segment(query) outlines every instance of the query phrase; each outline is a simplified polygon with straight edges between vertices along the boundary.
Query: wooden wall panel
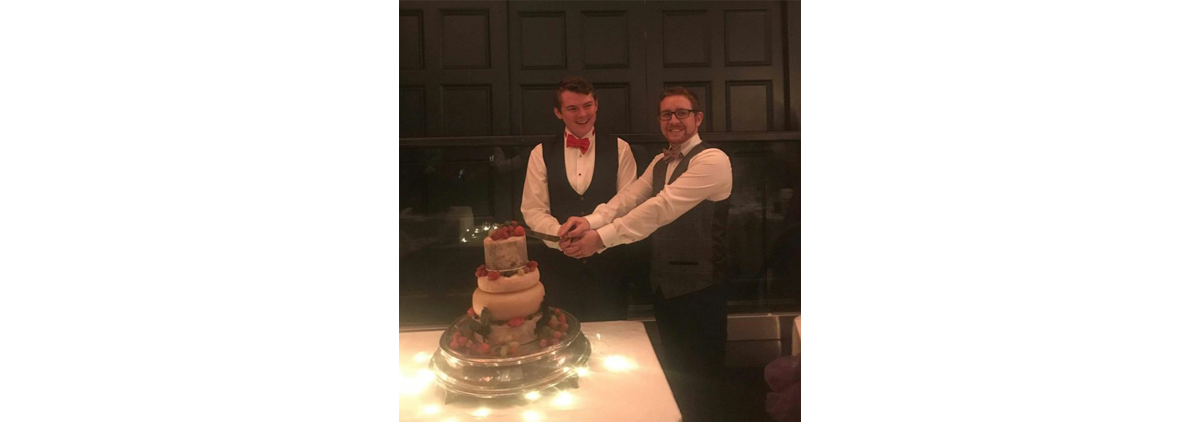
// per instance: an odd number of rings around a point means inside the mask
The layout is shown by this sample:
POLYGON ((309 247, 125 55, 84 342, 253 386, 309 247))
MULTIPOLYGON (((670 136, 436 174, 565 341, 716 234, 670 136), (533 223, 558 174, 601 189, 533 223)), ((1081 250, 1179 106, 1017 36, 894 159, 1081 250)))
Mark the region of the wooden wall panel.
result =
POLYGON ((482 1, 442 2, 424 1, 402 1, 400 8, 401 25, 400 42, 402 55, 399 76, 402 89, 402 111, 419 109, 411 103, 417 99, 424 100, 422 116, 402 116, 402 136, 419 132, 425 137, 455 136, 464 134, 481 135, 506 135, 510 133, 508 27, 506 2, 482 1), (423 94, 417 95, 414 87, 423 87, 423 94), (481 104, 488 109, 480 110, 481 104))
POLYGON ((595 90, 594 95, 597 100, 597 106, 603 110, 596 113, 603 113, 604 118, 596 120, 596 129, 598 133, 631 133, 630 98, 630 85, 626 83, 601 83, 594 84, 595 90))
POLYGON ((514 96, 519 98, 520 103, 517 109, 521 124, 516 125, 520 130, 520 135, 535 135, 560 133, 563 129, 563 124, 555 115, 553 111, 554 104, 553 99, 557 85, 524 85, 520 87, 519 95, 514 96))
MULTIPOLYGON (((798 6, 768 1, 728 2, 578 1, 536 2, 510 1, 469 1, 457 2, 401 1, 401 86, 424 86, 424 122, 405 121, 405 135, 442 136, 465 132, 499 135, 543 133, 561 128, 561 122, 532 104, 534 92, 526 89, 551 85, 567 75, 579 75, 606 89, 602 96, 618 96, 603 102, 596 121, 600 129, 639 133, 658 133, 655 115, 660 88, 676 84, 698 89, 707 116, 703 131, 774 130, 795 129, 795 116, 784 115, 789 108, 798 109, 799 84, 796 75, 785 75, 784 67, 798 68, 798 27, 785 39, 785 24, 798 26, 798 6), (444 111, 462 109, 460 104, 444 104, 443 87, 488 85, 490 127, 483 131, 474 121, 463 126, 444 111)), ((404 92, 405 110, 417 110, 410 102, 419 97, 413 90, 404 92)), ((467 97, 479 99, 479 91, 467 97)))
POLYGON ((491 67, 491 53, 489 19, 489 14, 487 10, 441 10, 441 30, 443 69, 487 69, 491 67))
POLYGON ((583 65, 584 69, 621 69, 628 68, 630 64, 630 36, 629 13, 625 11, 582 11, 583 35, 582 45, 583 65))
POLYGON ((521 70, 540 69, 566 69, 567 65, 565 13, 560 12, 523 12, 518 14, 518 26, 516 27, 520 41, 512 44, 519 47, 518 61, 517 65, 521 70))
POLYGON ((442 87, 442 115, 448 117, 443 120, 443 133, 447 136, 482 136, 493 135, 491 122, 492 98, 490 85, 447 85, 442 87))
POLYGON ((728 131, 764 131, 771 130, 772 124, 772 94, 771 81, 729 81, 726 86, 726 90, 728 131))
MULTIPOLYGON (((662 41, 662 63, 664 67, 711 67, 712 45, 712 39, 709 29, 709 18, 707 10, 700 8, 692 10, 662 10, 660 33, 662 41)), ((702 4, 694 4, 694 7, 702 7, 702 4)))
POLYGON ((401 116, 400 123, 400 137, 422 137, 426 136, 425 118, 426 114, 425 103, 424 86, 401 86, 400 91, 399 111, 401 116))
POLYGON ((401 69, 424 69, 424 39, 423 10, 407 10, 400 13, 400 48, 399 53, 401 69))
POLYGON ((761 9, 757 10, 730 10, 725 12, 724 20, 725 32, 725 66, 770 66, 772 62, 772 45, 770 33, 772 27, 768 14, 768 10, 761 9))
POLYGON ((801 55, 800 24, 801 20, 799 4, 784 2, 782 6, 786 9, 784 30, 788 33, 784 39, 787 46, 786 51, 786 63, 787 73, 785 81, 788 85, 787 118, 787 130, 794 131, 800 131, 801 78, 801 55))
MULTIPOLYGON (((647 53, 647 86, 666 86, 681 82, 688 87, 700 87, 701 82, 708 84, 705 90, 705 131, 782 130, 785 119, 784 71, 776 64, 783 63, 781 2, 648 2, 646 37, 647 53), (744 112, 733 107, 752 107, 744 112)), ((648 92, 645 101, 657 110, 658 92, 648 92)))
POLYGON ((549 107, 544 109, 534 103, 538 90, 546 86, 555 87, 562 78, 571 75, 583 76, 596 86, 598 109, 596 119, 597 130, 604 132, 657 132, 656 125, 650 125, 650 105, 643 100, 646 96, 644 22, 645 2, 572 1, 568 2, 509 2, 510 45, 514 46, 513 57, 522 57, 510 63, 510 101, 513 132, 518 134, 555 133, 562 130, 562 122, 553 116, 553 93, 549 98, 549 107), (562 17, 564 35, 558 35, 544 22, 536 26, 537 39, 530 39, 531 34, 516 30, 534 17, 553 17, 562 17), (546 52, 517 50, 516 46, 533 44, 546 52), (528 66, 526 55, 538 55, 539 66, 528 66), (549 51, 563 51, 565 62, 549 51), (640 120, 632 116, 643 116, 640 120))

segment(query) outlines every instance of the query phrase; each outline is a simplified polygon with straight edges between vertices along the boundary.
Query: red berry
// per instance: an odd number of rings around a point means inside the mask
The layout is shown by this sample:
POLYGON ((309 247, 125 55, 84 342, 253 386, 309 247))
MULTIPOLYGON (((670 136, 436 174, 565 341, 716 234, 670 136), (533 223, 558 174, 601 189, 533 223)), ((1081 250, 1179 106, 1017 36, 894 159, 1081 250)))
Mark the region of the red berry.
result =
POLYGON ((525 231, 523 227, 519 226, 517 226, 514 230, 514 234, 517 236, 525 236, 525 231))
POLYGON ((495 280, 499 278, 500 276, 499 272, 495 271, 489 271, 487 275, 488 279, 491 280, 495 280))
POLYGON ((532 260, 530 260, 527 265, 532 268, 537 268, 538 266, 537 262, 532 260))
POLYGON ((520 326, 524 323, 524 319, 520 317, 516 317, 509 320, 507 324, 511 327, 516 327, 520 326))
POLYGON ((560 329, 565 332, 569 330, 569 324, 565 323, 562 323, 560 329))
POLYGON ((566 316, 560 313, 558 316, 560 318, 558 318, 560 323, 565 323, 566 321, 566 316))
POLYGON ((472 317, 473 318, 477 318, 477 316, 474 310, 473 311, 473 307, 469 307, 467 311, 468 315, 472 317))
POLYGON ((539 342, 540 347, 547 347, 548 345, 549 344, 547 339, 541 339, 539 342))
POLYGON ((556 345, 560 343, 560 339, 559 338, 555 338, 550 340, 550 344, 552 345, 556 345))
POLYGON ((483 353, 487 353, 490 349, 490 348, 489 344, 485 343, 481 343, 480 346, 480 351, 483 353))
POLYGON ((553 339, 558 339, 562 337, 563 333, 562 331, 556 331, 551 335, 555 338, 553 339))

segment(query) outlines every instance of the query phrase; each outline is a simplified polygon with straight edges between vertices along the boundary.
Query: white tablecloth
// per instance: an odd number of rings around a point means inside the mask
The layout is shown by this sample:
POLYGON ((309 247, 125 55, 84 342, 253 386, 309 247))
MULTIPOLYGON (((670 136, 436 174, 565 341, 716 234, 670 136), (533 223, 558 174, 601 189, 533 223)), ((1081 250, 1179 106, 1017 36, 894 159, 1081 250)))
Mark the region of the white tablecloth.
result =
POLYGON ((443 393, 428 371, 428 360, 436 350, 441 331, 399 333, 401 389, 400 408, 400 421, 503 421, 524 422, 533 421, 680 422, 681 414, 641 322, 615 321, 611 322, 583 323, 581 327, 591 344, 592 350, 587 375, 579 377, 579 389, 565 388, 566 394, 551 391, 536 400, 526 400, 520 405, 470 398, 444 405, 443 393))

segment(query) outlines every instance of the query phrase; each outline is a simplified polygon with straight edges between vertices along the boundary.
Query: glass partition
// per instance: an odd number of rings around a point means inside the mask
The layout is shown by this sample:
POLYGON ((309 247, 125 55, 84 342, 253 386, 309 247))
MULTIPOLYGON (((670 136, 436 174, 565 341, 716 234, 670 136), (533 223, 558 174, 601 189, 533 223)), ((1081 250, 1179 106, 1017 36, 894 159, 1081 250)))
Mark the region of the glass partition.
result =
MULTIPOLYGON (((401 140, 400 245, 400 326, 446 325, 469 308, 476 283, 473 272, 483 261, 482 237, 487 225, 512 220, 522 221, 520 202, 529 152, 543 137, 479 137, 475 138, 430 138, 401 140)), ((731 264, 729 271, 730 313, 799 312, 799 140, 796 132, 768 133, 702 133, 702 137, 730 155, 734 173, 734 186, 728 223, 731 264)), ((634 319, 652 317, 649 281, 649 241, 620 246, 629 249, 630 317, 634 319)), ((663 146, 660 135, 629 135, 621 137, 630 143, 641 174, 663 146)), ((535 241, 530 243, 530 258, 554 251, 535 241)))

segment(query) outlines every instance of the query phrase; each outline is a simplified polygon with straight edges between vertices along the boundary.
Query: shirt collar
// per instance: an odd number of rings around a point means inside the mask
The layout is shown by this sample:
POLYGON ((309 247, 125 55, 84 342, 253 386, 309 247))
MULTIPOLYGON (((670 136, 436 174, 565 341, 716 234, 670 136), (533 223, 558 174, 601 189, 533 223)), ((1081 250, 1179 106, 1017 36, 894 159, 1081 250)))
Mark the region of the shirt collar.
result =
MULTIPOLYGON (((585 137, 590 141, 594 143, 595 131, 595 126, 585 137)), ((574 136, 570 131, 564 128, 564 132, 563 137, 564 146, 568 135, 574 136)))
POLYGON ((695 146, 702 142, 700 136, 698 132, 682 144, 680 148, 681 154, 685 155, 689 153, 695 146))

